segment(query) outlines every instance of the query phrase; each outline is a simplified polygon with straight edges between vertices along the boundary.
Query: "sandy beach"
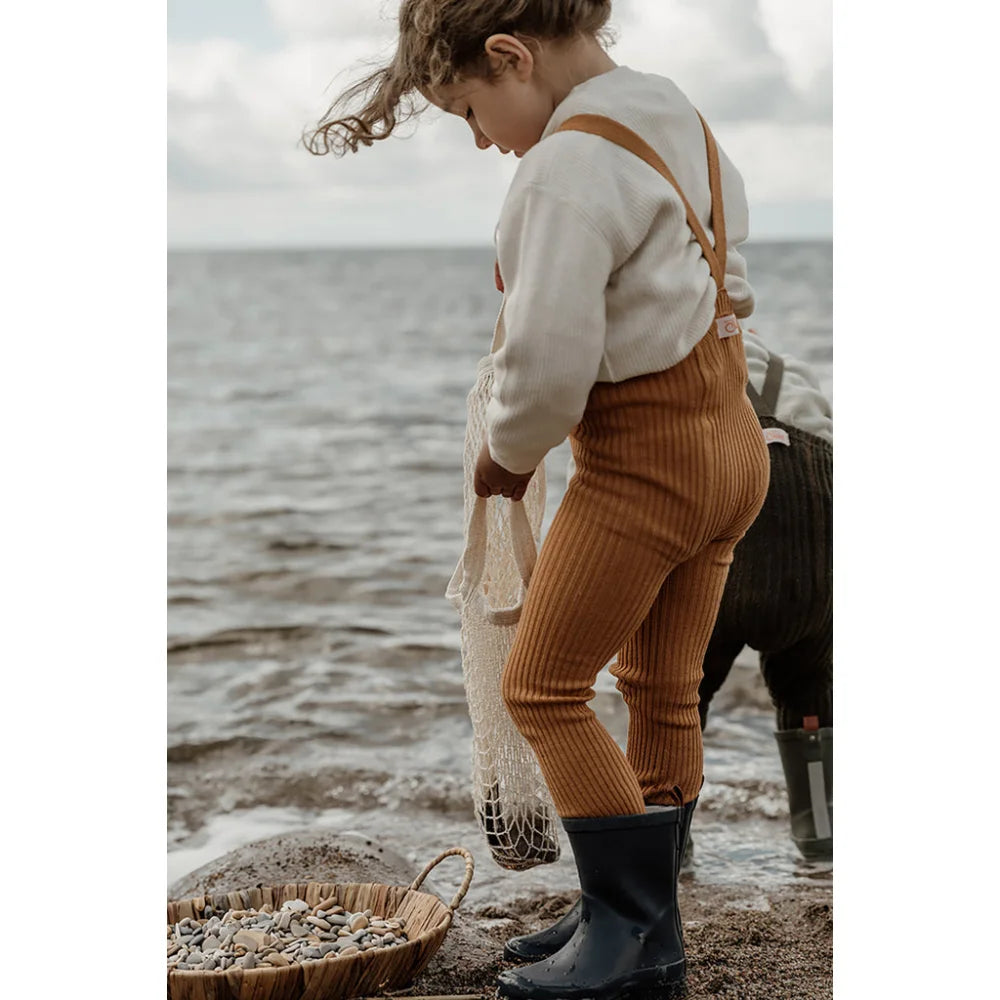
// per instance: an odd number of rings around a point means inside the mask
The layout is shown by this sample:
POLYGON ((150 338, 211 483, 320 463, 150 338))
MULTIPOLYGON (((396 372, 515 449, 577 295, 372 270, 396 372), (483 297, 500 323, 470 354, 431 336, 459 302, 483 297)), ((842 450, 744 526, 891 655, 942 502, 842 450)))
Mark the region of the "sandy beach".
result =
MULTIPOLYGON (((728 997, 743 1000, 825 1000, 832 997, 832 892, 827 882, 763 891, 750 884, 722 886, 699 883, 695 867, 681 875, 680 895, 688 960, 688 998, 728 997)), ((414 877, 412 863, 389 847, 361 833, 295 832, 254 842, 211 862, 174 883, 168 892, 171 900, 256 886, 308 881, 410 884, 414 877)), ((494 902, 460 903, 444 942, 425 971, 410 986, 383 995, 406 996, 478 995, 493 1000, 497 972, 517 965, 502 958, 504 940, 514 935, 535 932, 558 918, 574 902, 575 890, 561 893, 538 892, 497 897, 494 902)), ((448 859, 432 872, 421 888, 449 902, 461 877, 460 859, 448 859)))

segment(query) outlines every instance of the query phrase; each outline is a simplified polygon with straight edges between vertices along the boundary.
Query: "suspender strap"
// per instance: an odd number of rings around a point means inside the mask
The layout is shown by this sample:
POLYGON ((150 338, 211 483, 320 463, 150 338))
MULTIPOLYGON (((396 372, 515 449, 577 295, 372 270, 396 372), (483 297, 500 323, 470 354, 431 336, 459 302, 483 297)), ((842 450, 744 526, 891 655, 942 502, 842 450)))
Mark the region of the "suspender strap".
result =
POLYGON ((711 224, 715 245, 715 249, 719 262, 719 269, 724 281, 727 251, 726 231, 721 186, 721 173, 718 149, 712 133, 703 117, 698 113, 705 133, 711 196, 711 224))
POLYGON ((778 396, 783 376, 784 364, 783 359, 772 352, 769 356, 768 366, 762 391, 762 401, 768 415, 776 415, 778 396))
POLYGON ((746 385, 746 392, 758 417, 771 417, 776 416, 778 397, 783 376, 784 364, 783 359, 775 354, 769 354, 769 358, 762 393, 758 394, 749 379, 746 385))
POLYGON ((772 415, 765 412, 763 405, 762 398, 748 379, 746 386, 746 393, 751 402, 756 415, 762 417, 772 415))
POLYGON ((599 136, 628 150, 654 168, 675 188, 685 208, 687 222, 697 240, 708 263, 717 288, 716 317, 732 315, 732 306, 724 286, 726 249, 724 213, 721 192, 721 178, 717 148, 709 127, 699 113, 706 139, 712 207, 711 217, 716 246, 720 248, 721 258, 709 241, 705 230, 673 174, 656 151, 635 132, 613 119, 593 114, 581 114, 570 117, 556 131, 579 131, 599 136))

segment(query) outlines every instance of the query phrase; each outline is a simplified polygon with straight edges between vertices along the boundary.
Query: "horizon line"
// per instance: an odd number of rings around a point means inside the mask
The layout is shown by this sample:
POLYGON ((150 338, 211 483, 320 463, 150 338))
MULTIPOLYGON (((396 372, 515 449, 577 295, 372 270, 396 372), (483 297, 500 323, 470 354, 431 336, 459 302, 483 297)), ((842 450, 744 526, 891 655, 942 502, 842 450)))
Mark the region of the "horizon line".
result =
MULTIPOLYGON (((348 251, 390 251, 411 250, 415 251, 452 250, 477 250, 496 251, 492 244, 465 243, 443 244, 396 243, 392 244, 275 244, 247 245, 211 244, 204 245, 190 244, 180 244, 172 245, 168 243, 166 249, 168 253, 224 252, 233 253, 245 252, 250 253, 348 251)), ((768 244, 833 243, 832 235, 777 236, 755 239, 751 238, 741 243, 741 247, 768 244)))

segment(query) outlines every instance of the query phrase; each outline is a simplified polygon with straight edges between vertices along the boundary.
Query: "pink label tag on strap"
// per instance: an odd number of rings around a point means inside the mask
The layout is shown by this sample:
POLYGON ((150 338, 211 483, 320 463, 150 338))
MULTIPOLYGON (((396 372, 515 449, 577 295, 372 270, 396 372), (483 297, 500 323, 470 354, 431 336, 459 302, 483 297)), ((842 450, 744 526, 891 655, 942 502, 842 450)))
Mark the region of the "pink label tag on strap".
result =
POLYGON ((734 314, 730 314, 725 316, 717 318, 716 323, 718 336, 723 339, 740 333, 740 328, 738 320, 734 314))
POLYGON ((763 429, 763 433, 764 439, 767 444, 778 443, 786 446, 790 446, 790 439, 788 433, 784 429, 772 427, 763 429))

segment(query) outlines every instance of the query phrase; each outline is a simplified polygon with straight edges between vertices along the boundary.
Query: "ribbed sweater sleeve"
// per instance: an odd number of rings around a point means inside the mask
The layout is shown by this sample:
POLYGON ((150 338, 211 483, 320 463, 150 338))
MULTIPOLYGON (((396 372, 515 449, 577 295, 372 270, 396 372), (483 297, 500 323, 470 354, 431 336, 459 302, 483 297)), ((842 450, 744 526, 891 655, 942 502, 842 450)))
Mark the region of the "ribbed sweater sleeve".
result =
POLYGON ((497 250, 500 270, 505 287, 503 314, 505 341, 494 355, 495 382, 486 415, 489 450, 494 462, 518 475, 534 471, 550 449, 560 444, 581 419, 604 356, 606 323, 605 290, 614 265, 614 250, 579 204, 544 184, 530 182, 513 191, 505 204, 497 250))

